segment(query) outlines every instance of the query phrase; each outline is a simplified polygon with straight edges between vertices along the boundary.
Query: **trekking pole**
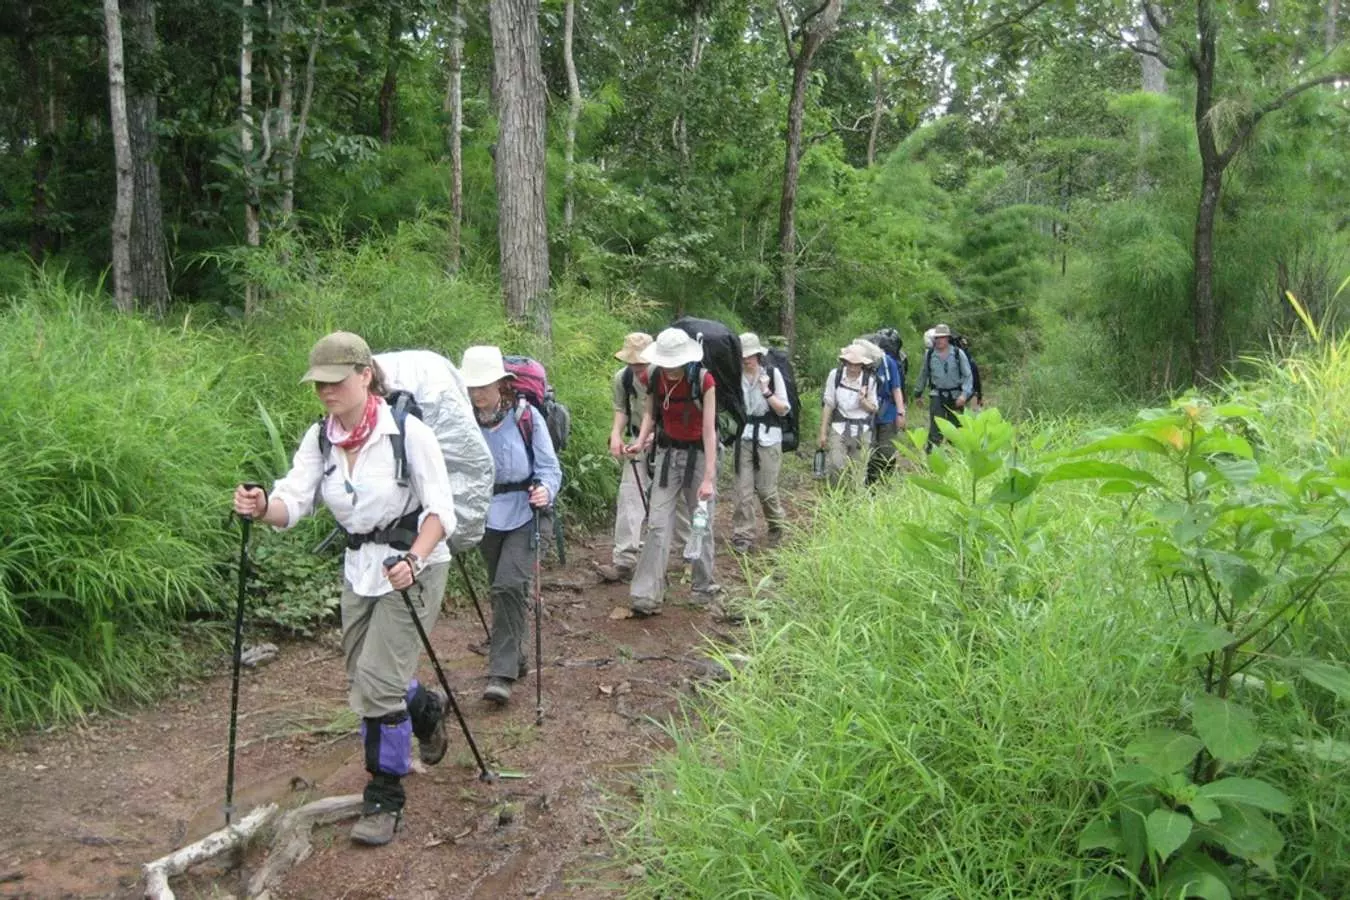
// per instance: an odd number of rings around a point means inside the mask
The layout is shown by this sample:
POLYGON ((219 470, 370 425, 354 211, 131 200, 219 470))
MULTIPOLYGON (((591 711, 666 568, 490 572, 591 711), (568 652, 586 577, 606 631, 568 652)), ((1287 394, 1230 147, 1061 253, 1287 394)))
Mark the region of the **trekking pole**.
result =
MULTIPOLYGON (((541 577, 541 560, 542 546, 540 522, 542 512, 536 506, 533 511, 533 529, 531 537, 531 546, 534 551, 534 592, 536 679, 536 726, 542 725, 543 716, 542 693, 542 645, 541 614, 542 600, 541 577)), ((538 486, 539 482, 535 480, 532 486, 538 486)))
POLYGON ((465 564, 463 556, 457 555, 455 558, 457 562, 468 592, 472 600, 481 623, 484 629, 486 640, 491 641, 491 634, 480 603, 465 564))
MULTIPOLYGON (((418 614, 406 590, 400 589, 399 592, 409 612, 424 649, 432 663, 442 687, 480 770, 479 780, 487 782, 496 781, 496 776, 488 770, 472 736, 466 721, 460 709, 418 614)), ((404 560, 403 556, 389 556, 382 562, 386 571, 404 560)))
POLYGON ((650 503, 643 487, 638 461, 634 458, 629 460, 634 473, 635 480, 642 502, 644 509, 644 518, 650 518, 650 503))
MULTIPOLYGON (((234 810, 233 798, 235 774, 237 718, 242 652, 242 636, 245 608, 248 568, 248 547, 251 535, 252 518, 241 516, 241 544, 238 577, 238 597, 234 629, 232 661, 232 677, 228 743, 226 794, 224 809, 226 826, 230 826, 234 810)), ((243 483, 245 490, 259 489, 261 485, 253 483, 243 483)))

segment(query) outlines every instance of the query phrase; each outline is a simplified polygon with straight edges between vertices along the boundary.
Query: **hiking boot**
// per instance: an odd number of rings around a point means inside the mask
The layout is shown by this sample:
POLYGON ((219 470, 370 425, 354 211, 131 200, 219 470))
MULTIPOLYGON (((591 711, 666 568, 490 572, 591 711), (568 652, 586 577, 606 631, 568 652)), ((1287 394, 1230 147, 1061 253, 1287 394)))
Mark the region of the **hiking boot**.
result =
POLYGON ((721 585, 714 584, 705 589, 700 589, 692 590, 690 596, 692 604, 699 607, 707 608, 712 606, 717 599, 724 591, 721 585))
POLYGON ((784 539, 784 533, 782 528, 769 527, 767 535, 767 543, 770 548, 776 548, 780 546, 784 539))
POLYGON ((483 694, 483 699, 498 705, 504 705, 509 701, 511 694, 511 681, 501 677, 493 676, 489 678, 483 694))
POLYGON ((634 616, 638 618, 643 618, 653 616, 660 614, 662 604, 653 602, 649 600, 640 598, 635 598, 631 601, 630 608, 634 616))
POLYGON ((521 654, 518 664, 518 673, 517 678, 522 679, 528 675, 530 671, 528 658, 525 654, 521 654))
POLYGON ((425 740, 419 739, 419 755, 421 762, 427 765, 434 765, 440 762, 446 754, 448 746, 448 739, 446 729, 446 711, 448 704, 445 697, 440 691, 433 690, 428 692, 431 702, 435 708, 436 722, 432 734, 425 740))
POLYGON ((737 539, 733 539, 730 546, 732 552, 740 555, 744 555, 750 553, 752 548, 752 544, 750 540, 737 539))
POLYGON ((629 567, 614 565, 598 565, 597 569, 601 577, 604 581, 609 583, 626 582, 630 581, 633 575, 633 569, 629 567))
POLYGON ((363 814, 351 830, 350 834, 352 842, 372 846, 382 846, 391 842, 401 822, 401 811, 386 811, 377 804, 369 804, 374 811, 363 814))

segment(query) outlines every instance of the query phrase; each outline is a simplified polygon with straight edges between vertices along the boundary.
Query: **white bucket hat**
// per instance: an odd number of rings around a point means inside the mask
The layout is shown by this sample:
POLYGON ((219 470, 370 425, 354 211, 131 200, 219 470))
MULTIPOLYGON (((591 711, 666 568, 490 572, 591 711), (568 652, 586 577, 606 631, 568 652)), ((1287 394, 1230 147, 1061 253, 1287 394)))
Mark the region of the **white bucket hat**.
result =
POLYGON ((460 372, 467 387, 483 387, 514 376, 505 370, 501 350, 496 346, 479 346, 466 348, 460 366, 460 372))
POLYGON ((841 349, 839 359, 844 362, 859 365, 871 365, 871 360, 870 355, 866 353, 856 342, 841 349))
POLYGON ((667 328, 659 333, 655 341, 641 352, 642 361, 664 368, 678 368, 688 363, 701 361, 703 357, 703 346, 683 331, 676 328, 667 328))
POLYGON ((742 357, 759 356, 763 356, 768 352, 766 348, 755 333, 748 332, 740 335, 739 338, 742 349, 742 357))

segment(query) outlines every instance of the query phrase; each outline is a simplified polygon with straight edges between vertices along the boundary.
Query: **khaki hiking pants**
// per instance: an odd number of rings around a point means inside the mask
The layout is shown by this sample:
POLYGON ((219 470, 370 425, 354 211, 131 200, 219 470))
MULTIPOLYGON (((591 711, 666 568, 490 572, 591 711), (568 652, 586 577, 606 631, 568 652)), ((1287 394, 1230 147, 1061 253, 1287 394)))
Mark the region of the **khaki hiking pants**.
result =
POLYGON ((872 438, 870 428, 846 426, 845 434, 839 434, 831 425, 827 438, 827 455, 826 478, 830 488, 842 484, 861 486, 865 477, 872 438))
MULTIPOLYGON (((647 532, 629 593, 635 605, 650 611, 658 610, 663 602, 666 589, 666 569, 674 533, 678 508, 683 507, 686 515, 691 516, 698 503, 698 490, 703 477, 702 450, 663 448, 657 450, 655 483, 651 486, 650 509, 647 532), (694 455, 692 476, 688 487, 683 486, 690 453, 694 455), (666 463, 665 456, 669 456, 668 484, 662 488, 660 475, 666 463)), ((713 499, 709 504, 710 529, 704 540, 700 555, 692 561, 692 587, 695 592, 706 593, 718 589, 714 577, 714 530, 712 525, 716 504, 713 499)))
MULTIPOLYGON (((405 710, 409 685, 415 674, 423 647, 406 604, 397 590, 378 597, 358 596, 344 580, 341 598, 342 641, 349 689, 349 707, 361 718, 376 718, 405 710)), ((426 631, 430 633, 440 613, 450 563, 428 565, 407 592, 426 631)))
POLYGON ((778 493, 778 485, 783 453, 781 445, 758 447, 759 466, 755 466, 755 449, 751 441, 742 440, 740 446, 740 468, 735 477, 732 542, 749 543, 755 539, 757 520, 756 506, 762 506, 769 533, 781 532, 785 519, 785 514, 778 493))
MULTIPOLYGON (((642 476, 640 488, 631 463, 626 458, 622 463, 622 471, 615 516, 612 562, 615 567, 632 571, 636 568, 642 545, 646 522, 646 511, 641 492, 649 490, 651 480, 647 475, 644 458, 639 458, 637 467, 642 476)), ((672 543, 685 548, 683 555, 689 558, 690 524, 689 511, 679 504, 672 543)))

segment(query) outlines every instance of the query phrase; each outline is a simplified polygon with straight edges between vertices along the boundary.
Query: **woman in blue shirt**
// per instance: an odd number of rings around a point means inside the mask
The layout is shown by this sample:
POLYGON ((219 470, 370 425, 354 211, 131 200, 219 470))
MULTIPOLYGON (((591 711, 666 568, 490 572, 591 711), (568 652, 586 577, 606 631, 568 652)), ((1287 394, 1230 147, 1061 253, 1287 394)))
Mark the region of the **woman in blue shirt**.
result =
POLYGON ((465 350, 461 370, 478 422, 493 457, 496 472, 493 498, 487 514, 486 530, 480 549, 488 570, 493 611, 489 658, 489 677, 483 698, 499 705, 509 702, 512 684, 528 671, 526 641, 528 634, 527 610, 533 567, 532 537, 535 511, 541 511, 541 533, 549 533, 547 512, 561 486, 562 472, 542 413, 522 398, 518 401, 509 381, 514 377, 506 371, 499 347, 477 346, 465 350))

